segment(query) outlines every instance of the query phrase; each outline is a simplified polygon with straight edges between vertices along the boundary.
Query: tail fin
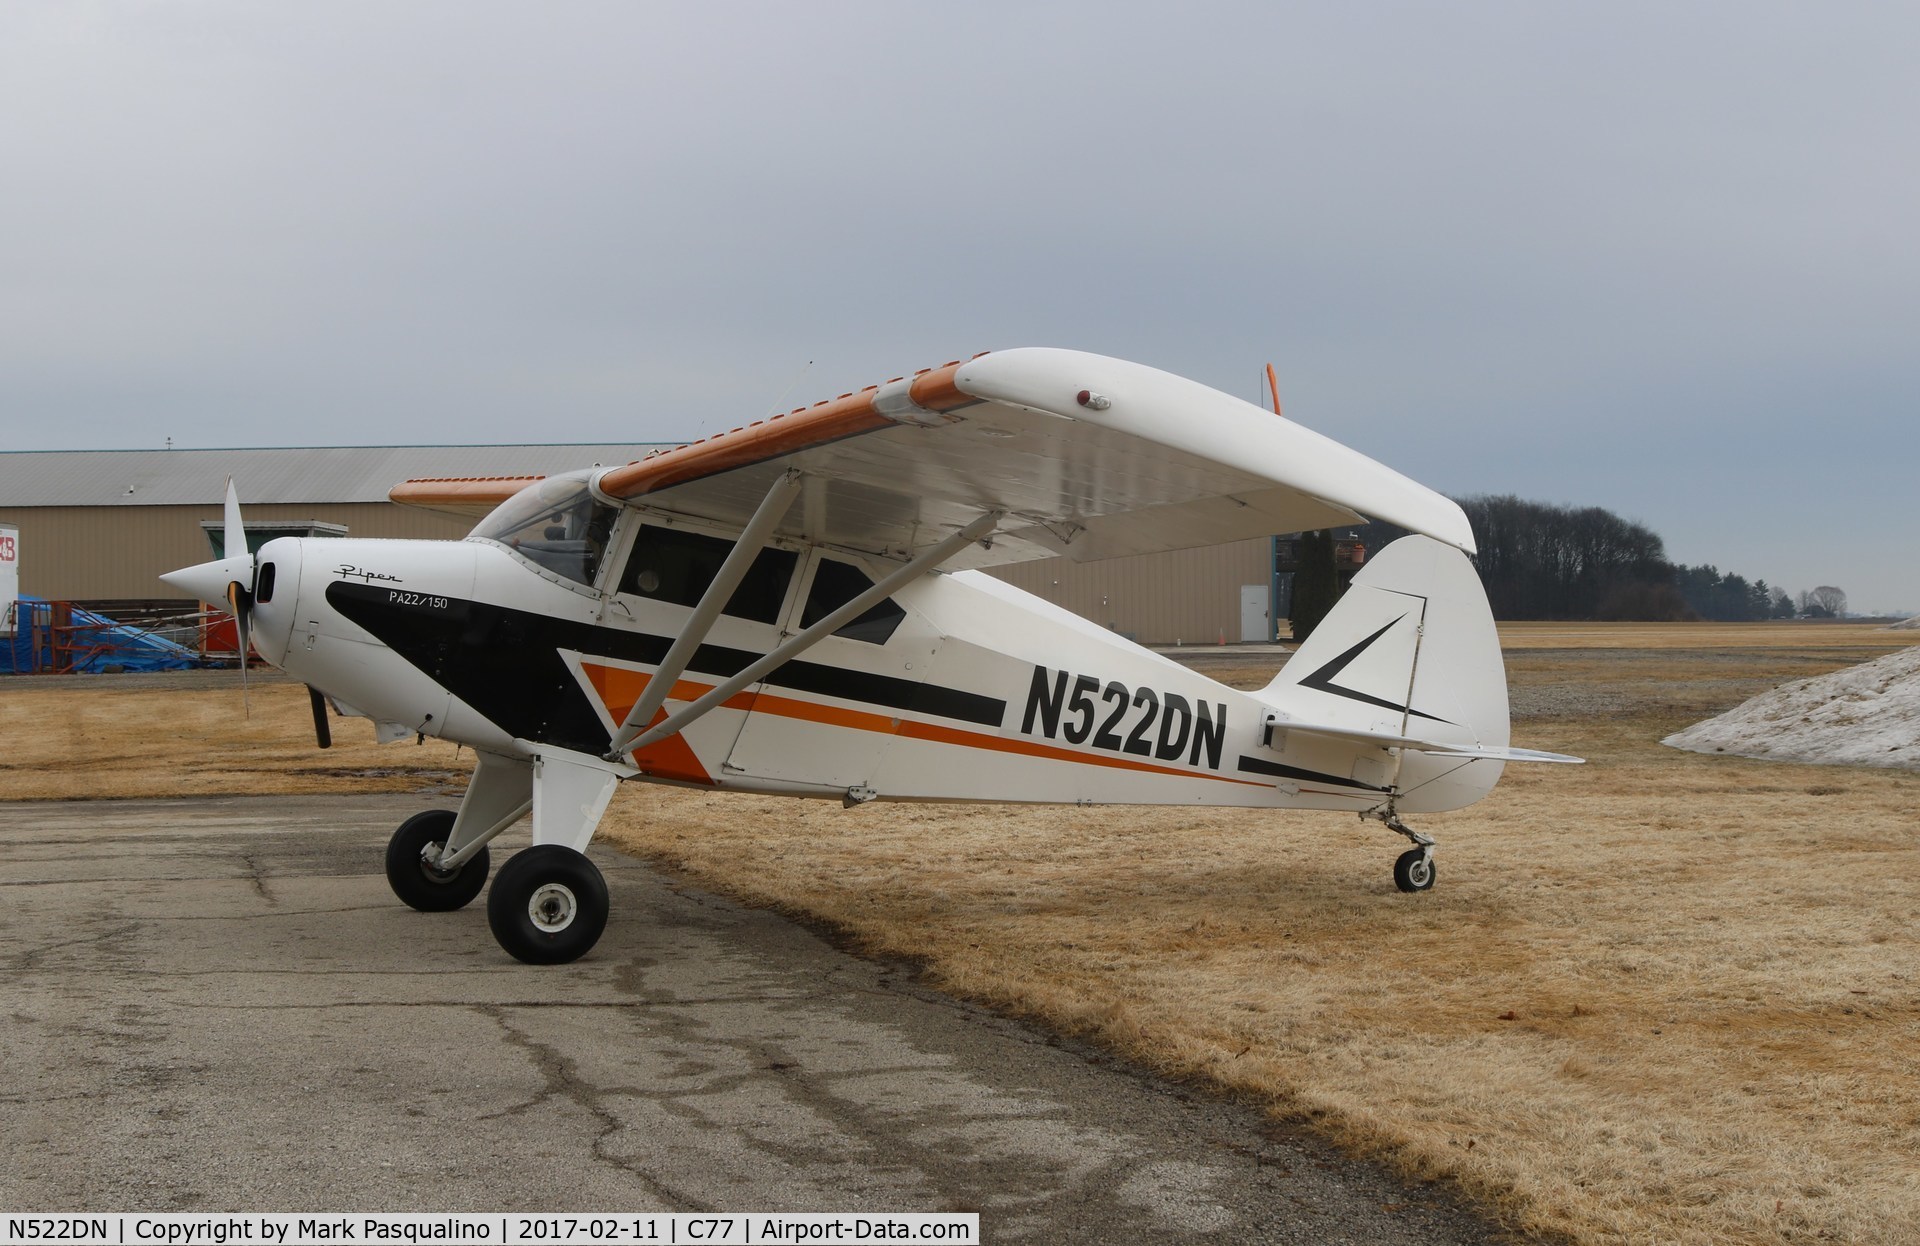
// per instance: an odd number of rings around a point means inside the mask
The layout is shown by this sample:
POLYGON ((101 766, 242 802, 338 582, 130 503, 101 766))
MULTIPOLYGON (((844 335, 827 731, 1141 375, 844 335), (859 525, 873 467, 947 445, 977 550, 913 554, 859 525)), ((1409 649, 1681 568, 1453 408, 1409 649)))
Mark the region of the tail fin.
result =
POLYGON ((1259 697, 1273 707, 1275 729, 1331 737, 1396 750, 1390 773, 1379 776, 1408 813, 1456 808, 1475 802, 1496 784, 1506 760, 1548 760, 1552 757, 1512 751, 1505 671, 1493 617, 1476 572, 1463 552, 1417 534, 1395 541, 1370 560, 1338 603, 1259 697))

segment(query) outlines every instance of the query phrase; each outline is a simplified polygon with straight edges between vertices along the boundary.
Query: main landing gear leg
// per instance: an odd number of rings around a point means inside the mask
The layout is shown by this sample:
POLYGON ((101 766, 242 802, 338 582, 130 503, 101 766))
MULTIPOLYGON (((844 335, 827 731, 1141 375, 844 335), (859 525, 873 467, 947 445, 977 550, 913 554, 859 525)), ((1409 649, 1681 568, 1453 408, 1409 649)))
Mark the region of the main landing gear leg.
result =
POLYGON ((458 910, 476 897, 485 884, 490 866, 486 844, 526 813, 532 801, 532 771, 528 763, 481 751, 476 769, 457 814, 450 810, 428 810, 406 820, 391 838, 386 857, 386 875, 396 896, 415 909, 429 912, 458 910))
POLYGON ((1393 871, 1396 887, 1403 892, 1412 893, 1430 890, 1436 878, 1434 855, 1435 841, 1430 837, 1407 826, 1399 817, 1393 806, 1389 806, 1361 815, 1376 819, 1392 830, 1410 840, 1415 846, 1396 859, 1393 871))
POLYGON ((549 749, 536 755, 532 770, 533 846, 511 857, 495 876, 487 901, 489 927, 503 950, 527 964, 556 964, 574 961, 591 950, 605 929, 610 905, 608 890, 601 872, 584 854, 622 773, 596 757, 549 749))

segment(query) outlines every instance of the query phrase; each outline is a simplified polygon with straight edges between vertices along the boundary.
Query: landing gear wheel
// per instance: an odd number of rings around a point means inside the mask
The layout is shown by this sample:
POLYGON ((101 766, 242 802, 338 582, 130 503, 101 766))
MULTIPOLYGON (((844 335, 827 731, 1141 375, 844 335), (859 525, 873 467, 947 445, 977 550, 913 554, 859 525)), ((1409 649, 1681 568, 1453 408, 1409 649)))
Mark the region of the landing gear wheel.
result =
POLYGON ((1394 881, 1399 891, 1411 893, 1428 890, 1433 886, 1436 875, 1436 868, 1430 857, 1430 848, 1416 847, 1400 855, 1394 865, 1394 881))
POLYGON ((520 961, 531 964, 560 964, 578 959, 593 947, 604 930, 609 910, 608 892, 600 871, 584 854, 558 844, 532 846, 509 859, 494 881, 487 901, 489 926, 502 948, 520 961))
POLYGON ((446 843, 457 816, 453 810, 430 810, 412 816, 402 823, 389 842, 386 858, 386 873, 391 889, 400 900, 417 910, 429 912, 453 911, 463 907, 477 896, 485 884, 490 867, 489 853, 485 847, 454 870, 440 870, 428 864, 423 854, 430 848, 437 850, 446 843))

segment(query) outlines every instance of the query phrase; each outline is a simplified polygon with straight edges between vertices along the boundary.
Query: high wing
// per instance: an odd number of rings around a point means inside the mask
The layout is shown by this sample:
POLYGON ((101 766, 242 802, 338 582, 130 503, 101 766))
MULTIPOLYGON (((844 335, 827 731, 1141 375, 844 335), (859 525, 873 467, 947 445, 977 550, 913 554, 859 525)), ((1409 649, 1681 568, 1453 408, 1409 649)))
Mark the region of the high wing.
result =
MULTIPOLYGON (((981 355, 781 415, 599 473, 595 485, 609 500, 740 528, 748 521, 779 475, 797 469, 804 479, 802 497, 781 522, 781 535, 896 560, 929 548, 989 512, 1002 515, 993 536, 950 559, 950 568, 988 566, 1056 555, 1084 561, 1190 548, 1250 537, 1383 519, 1471 552, 1474 542, 1464 513, 1450 500, 1365 456, 1248 402, 1154 368, 1074 350, 1026 348, 981 355)), ((483 512, 535 478, 409 481, 392 490, 393 501, 469 513, 483 512)))

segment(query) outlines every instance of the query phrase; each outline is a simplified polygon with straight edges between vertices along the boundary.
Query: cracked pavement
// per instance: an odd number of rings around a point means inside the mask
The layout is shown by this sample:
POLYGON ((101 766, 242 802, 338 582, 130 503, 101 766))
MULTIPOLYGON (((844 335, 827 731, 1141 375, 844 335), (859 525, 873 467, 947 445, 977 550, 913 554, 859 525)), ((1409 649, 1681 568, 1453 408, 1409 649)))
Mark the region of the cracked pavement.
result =
MULTIPOLYGON (((386 836, 433 797, 381 796, 0 804, 0 1208, 7 1210, 979 1210, 986 1241, 1481 1242, 1496 1232, 1434 1187, 1401 1182, 1234 1104, 1130 1070, 1097 1052, 918 987, 908 966, 851 957, 799 924, 664 880, 642 862, 596 845, 614 902, 608 930, 593 954, 571 966, 529 967, 510 960, 490 938, 482 900, 455 914, 418 914, 392 898, 381 870, 386 836)), ((524 842, 509 832, 495 861, 524 842)))

